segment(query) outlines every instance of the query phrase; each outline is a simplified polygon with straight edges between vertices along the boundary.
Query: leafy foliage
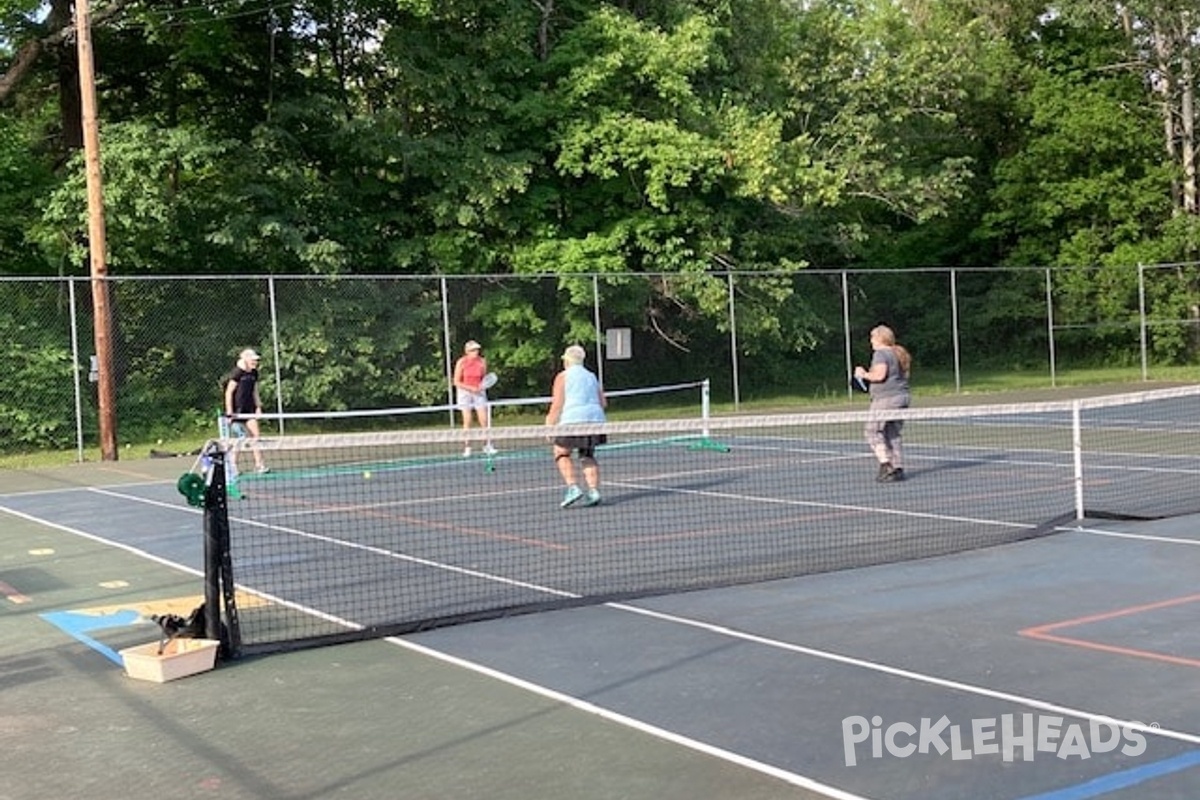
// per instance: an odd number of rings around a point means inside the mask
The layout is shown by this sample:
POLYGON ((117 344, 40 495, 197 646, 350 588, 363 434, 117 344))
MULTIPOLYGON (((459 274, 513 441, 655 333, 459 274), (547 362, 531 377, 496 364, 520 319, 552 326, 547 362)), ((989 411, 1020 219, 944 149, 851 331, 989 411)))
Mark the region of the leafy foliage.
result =
MULTIPOLYGON (((189 1, 168 6, 137 1, 113 7, 95 26, 108 265, 119 275, 497 276, 495 290, 452 297, 452 332, 489 340, 489 357, 527 389, 543 389, 558 346, 592 335, 592 282, 602 285, 605 324, 631 327, 650 376, 738 356, 747 368, 785 384, 809 360, 841 366, 830 344, 843 323, 823 306, 830 287, 800 278, 807 268, 1021 265, 1077 267, 1056 291, 1063 324, 1085 326, 1130 300, 1130 263, 1183 261, 1199 251, 1196 217, 1179 201, 1188 185, 1181 127, 1164 142, 1160 77, 1196 54, 1185 2, 1121 4, 1137 25, 1121 28, 1110 3, 1070 0, 1049 13, 1041 2, 976 0, 640 0, 636 3, 587 0, 355 0, 282 6, 189 1), (737 331, 726 331, 731 292, 739 305, 737 331), (1155 42, 1172 47, 1169 62, 1155 64, 1155 42), (726 269, 765 276, 739 286, 726 269), (617 277, 631 272, 663 276, 641 283, 617 277)), ((0 43, 10 84, 0 122, 0 270, 11 275, 75 270, 85 259, 88 216, 72 46, 53 37, 68 6, 9 0, 0 5, 0 43)), ((399 308, 382 289, 348 301, 295 297, 281 361, 291 404, 332 407, 439 400, 444 389, 439 320, 427 313, 437 288, 427 285, 399 308)), ((216 284, 197 283, 179 298, 144 288, 146 301, 119 304, 124 393, 147 397, 173 368, 196 370, 198 388, 172 397, 168 425, 209 404, 212 376, 228 365, 191 362, 187 340, 153 341, 146 303, 180 313, 185 302, 214 309, 262 298, 229 299, 216 284)), ((927 354, 941 355, 950 321, 943 288, 915 273, 892 295, 861 283, 853 325, 890 320, 927 354)), ((1045 335, 1029 318, 1038 283, 982 274, 969 280, 972 312, 994 321, 995 338, 970 343, 984 359, 1005 360, 1011 344, 1045 335)), ((1153 288, 1154 314, 1188 320, 1197 305, 1195 279, 1185 271, 1153 288)), ((204 331, 174 334, 261 342, 267 323, 254 313, 233 319, 215 310, 204 331)), ((1197 351, 1187 334, 1162 334, 1153 345, 1163 359, 1184 360, 1197 351)), ((1097 358, 1125 353, 1128 331, 1100 331, 1097 358)))
POLYGON ((70 393, 73 358, 58 328, 46 324, 47 319, 62 321, 66 307, 64 299, 53 291, 30 293, 8 285, 0 295, 0 300, 7 313, 0 317, 0 334, 5 342, 5 373, 2 380, 5 390, 0 392, 0 446, 7 453, 38 447, 69 447, 76 427, 70 393))
POLYGON ((1043 68, 1029 71, 1030 86, 1021 108, 1026 120, 1023 147, 996 164, 993 210, 983 217, 990 234, 1010 238, 1008 263, 1027 265, 1037 264, 1092 265, 1116 247, 1138 242, 1170 215, 1170 174, 1160 156, 1160 144, 1152 127, 1148 126, 1139 78, 1124 71, 1103 70, 1101 58, 1113 44, 1112 37, 1101 32, 1088 33, 1060 24, 1046 24, 1037 54, 1043 68))

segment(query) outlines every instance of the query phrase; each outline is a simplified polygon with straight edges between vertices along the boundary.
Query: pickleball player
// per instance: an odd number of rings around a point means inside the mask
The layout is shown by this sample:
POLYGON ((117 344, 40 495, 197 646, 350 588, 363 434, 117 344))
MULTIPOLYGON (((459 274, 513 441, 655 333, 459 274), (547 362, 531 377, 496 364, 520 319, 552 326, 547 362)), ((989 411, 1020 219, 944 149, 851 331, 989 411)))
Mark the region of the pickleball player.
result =
POLYGON ((270 472, 256 444, 260 436, 259 416, 262 412, 262 403, 258 386, 259 377, 258 368, 261 358, 255 350, 247 348, 240 353, 234 370, 226 384, 224 395, 224 409, 231 422, 230 431, 236 441, 229 452, 231 466, 236 474, 237 451, 244 444, 249 446, 254 458, 257 472, 261 474, 270 472))
MULTIPOLYGON (((597 376, 584 366, 586 351, 580 345, 570 345, 562 355, 563 369, 556 374, 553 384, 551 405, 545 421, 547 426, 587 423, 605 423, 606 398, 597 376)), ((585 435, 559 435, 553 439, 553 453, 555 464, 567 488, 559 507, 567 508, 581 501, 583 506, 594 506, 600 502, 600 471, 595 452, 596 447, 607 442, 604 434, 585 435), (575 462, 572 455, 576 453, 587 490, 586 494, 577 483, 575 462)))
MULTIPOLYGON (((870 331, 872 354, 870 368, 857 366, 854 373, 856 378, 869 381, 870 407, 873 412, 910 407, 911 399, 909 381, 911 366, 911 356, 906 348, 897 343, 893 329, 881 324, 870 331)), ((889 419, 875 415, 865 425, 864 436, 879 464, 877 480, 881 482, 893 482, 905 480, 902 458, 902 440, 903 420, 889 419)))
MULTIPOLYGON (((480 429, 486 431, 490 426, 487 393, 482 384, 488 370, 487 360, 481 354, 481 346, 476 340, 469 340, 464 346, 464 354, 456 361, 452 381, 456 391, 456 404, 462 415, 462 423, 464 438, 464 446, 463 457, 469 457, 472 453, 470 431, 473 417, 477 419, 480 429)), ((484 452, 489 454, 495 452, 489 440, 485 445, 484 452)))

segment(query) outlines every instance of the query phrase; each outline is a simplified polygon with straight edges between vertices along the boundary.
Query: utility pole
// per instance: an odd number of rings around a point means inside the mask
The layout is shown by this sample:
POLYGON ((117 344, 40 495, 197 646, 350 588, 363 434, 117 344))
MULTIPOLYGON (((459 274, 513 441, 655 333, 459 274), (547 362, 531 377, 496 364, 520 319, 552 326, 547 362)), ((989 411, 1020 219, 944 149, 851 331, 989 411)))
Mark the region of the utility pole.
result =
POLYGON ((89 225, 89 254, 94 320, 94 342, 97 356, 98 378, 98 411, 101 455, 103 461, 116 461, 118 457, 116 425, 114 361, 111 332, 112 324, 106 258, 106 237, 100 156, 93 53, 90 32, 91 23, 88 0, 76 0, 77 51, 78 55, 89 225))

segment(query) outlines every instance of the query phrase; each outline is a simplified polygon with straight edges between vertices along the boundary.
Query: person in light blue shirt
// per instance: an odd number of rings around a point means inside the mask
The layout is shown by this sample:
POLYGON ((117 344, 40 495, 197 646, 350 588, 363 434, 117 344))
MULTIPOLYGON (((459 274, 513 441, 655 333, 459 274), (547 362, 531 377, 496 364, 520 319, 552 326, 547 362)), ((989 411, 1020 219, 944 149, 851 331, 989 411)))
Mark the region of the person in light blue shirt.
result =
MULTIPOLYGON (((546 418, 546 426, 605 423, 606 398, 597 376, 584 366, 586 355, 584 348, 573 344, 562 355, 563 368, 555 377, 552 390, 552 402, 546 418)), ((559 435, 553 439, 553 453, 556 466, 567 488, 560 506, 565 509, 581 501, 583 506, 594 506, 600 502, 600 470, 595 454, 596 446, 606 443, 606 436, 600 432, 586 435, 559 435), (577 484, 575 464, 572 455, 578 453, 581 471, 587 488, 586 493, 577 484)))

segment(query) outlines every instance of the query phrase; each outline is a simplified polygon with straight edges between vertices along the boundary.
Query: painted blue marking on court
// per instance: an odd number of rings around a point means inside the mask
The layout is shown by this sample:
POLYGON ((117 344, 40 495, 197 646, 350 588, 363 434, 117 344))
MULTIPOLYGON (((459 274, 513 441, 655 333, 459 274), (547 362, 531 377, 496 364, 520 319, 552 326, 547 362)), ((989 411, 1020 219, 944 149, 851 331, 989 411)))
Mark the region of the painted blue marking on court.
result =
POLYGON ((1184 770, 1200 764, 1200 750, 1189 752, 1170 758, 1135 768, 1114 773, 1074 786, 1046 793, 1025 797, 1020 800, 1086 800, 1104 795, 1114 791, 1131 787, 1152 779, 1184 770))
POLYGON ((142 618, 135 610, 122 610, 117 612, 105 614, 83 613, 76 611, 60 611, 43 613, 39 615, 77 640, 96 650, 118 665, 123 667, 124 663, 119 653, 88 635, 90 631, 133 625, 142 618))

